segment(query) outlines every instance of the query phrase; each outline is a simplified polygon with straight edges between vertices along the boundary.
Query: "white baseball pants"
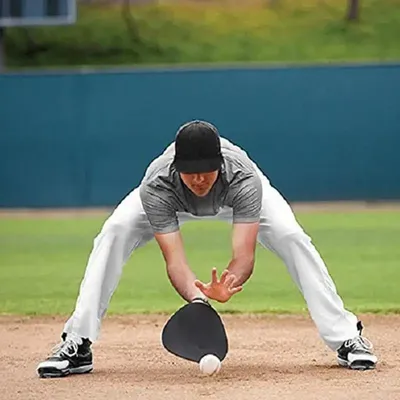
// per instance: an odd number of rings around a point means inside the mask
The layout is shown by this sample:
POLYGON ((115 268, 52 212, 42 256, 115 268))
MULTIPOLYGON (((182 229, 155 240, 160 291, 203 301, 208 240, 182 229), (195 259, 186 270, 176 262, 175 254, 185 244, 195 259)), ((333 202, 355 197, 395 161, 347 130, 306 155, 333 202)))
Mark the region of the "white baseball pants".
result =
MULTIPOLYGON (((355 315, 346 310, 323 261, 308 236, 297 222, 289 205, 276 189, 271 186, 267 178, 263 174, 263 205, 258 240, 262 246, 269 249, 282 259, 289 273, 306 301, 310 315, 316 326, 321 337, 329 348, 336 351, 345 340, 357 336, 357 319, 355 315)), ((90 339, 93 343, 98 337, 102 321, 112 296, 118 285, 124 265, 134 250, 153 239, 153 233, 142 206, 137 187, 119 204, 103 226, 101 231, 95 239, 79 294, 74 312, 65 325, 64 332, 90 339)), ((223 209, 215 218, 232 222, 232 210, 223 209)), ((200 218, 183 213, 178 215, 180 223, 200 218)))

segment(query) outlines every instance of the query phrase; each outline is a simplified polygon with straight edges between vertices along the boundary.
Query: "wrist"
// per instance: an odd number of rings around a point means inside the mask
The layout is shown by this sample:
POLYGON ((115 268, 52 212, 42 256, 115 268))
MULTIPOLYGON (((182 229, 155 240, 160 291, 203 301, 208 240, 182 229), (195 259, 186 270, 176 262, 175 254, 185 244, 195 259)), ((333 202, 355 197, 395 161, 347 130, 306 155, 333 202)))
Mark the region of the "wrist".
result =
POLYGON ((209 302, 207 297, 203 296, 197 296, 193 298, 192 298, 190 302, 191 303, 201 302, 205 304, 209 305, 209 302))

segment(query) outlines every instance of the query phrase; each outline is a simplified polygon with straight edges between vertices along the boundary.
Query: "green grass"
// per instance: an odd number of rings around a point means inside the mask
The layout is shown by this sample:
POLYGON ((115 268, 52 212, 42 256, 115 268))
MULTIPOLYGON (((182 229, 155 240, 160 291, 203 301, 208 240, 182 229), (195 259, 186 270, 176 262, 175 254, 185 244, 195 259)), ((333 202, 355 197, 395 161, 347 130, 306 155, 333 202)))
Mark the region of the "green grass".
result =
POLYGON ((7 64, 11 68, 52 67, 92 65, 143 65, 254 62, 265 63, 310 63, 384 61, 400 61, 400 0, 362 0, 361 19, 356 23, 348 23, 345 19, 347 0, 309 0, 289 1, 279 0, 279 6, 273 7, 267 5, 267 1, 256 4, 243 3, 239 6, 226 5, 216 1, 193 4, 179 4, 169 2, 131 7, 134 30, 128 30, 119 6, 80 6, 77 24, 72 26, 21 28, 8 29, 6 35, 7 64))
MULTIPOLYGON (((77 219, 0 219, 0 314, 67 314, 72 312, 93 239, 103 223, 103 218, 81 218, 77 219)), ((328 265, 329 269, 348 308, 361 312, 400 312, 399 284, 400 280, 400 212, 380 212, 376 213, 363 213, 299 214, 298 219, 313 238, 315 243, 328 265)), ((181 305, 182 301, 169 284, 160 252, 154 241, 135 252, 126 266, 119 286, 112 300, 109 313, 171 312, 181 305)), ((219 310, 227 312, 271 312, 290 313, 305 312, 305 304, 291 280, 282 262, 267 250, 258 247, 255 272, 243 291, 225 305, 216 305, 219 310)), ((192 222, 183 227, 188 257, 192 267, 201 279, 208 280, 213 265, 221 269, 228 264, 230 253, 230 227, 221 222, 192 222)))

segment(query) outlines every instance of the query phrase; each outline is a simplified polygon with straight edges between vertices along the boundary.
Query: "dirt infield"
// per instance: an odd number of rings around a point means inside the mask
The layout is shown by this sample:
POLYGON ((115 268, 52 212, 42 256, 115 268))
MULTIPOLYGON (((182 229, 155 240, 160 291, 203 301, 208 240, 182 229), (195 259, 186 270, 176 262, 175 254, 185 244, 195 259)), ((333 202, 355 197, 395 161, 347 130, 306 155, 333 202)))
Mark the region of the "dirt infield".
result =
POLYGON ((252 399, 318 399, 331 400, 336 399, 390 400, 400 399, 400 316, 363 316, 367 336, 374 342, 381 363, 375 371, 351 371, 337 366, 334 354, 323 345, 310 318, 294 316, 240 316, 224 315, 224 319, 230 340, 230 351, 219 374, 214 377, 201 376, 197 365, 179 359, 166 352, 160 345, 160 333, 166 317, 152 316, 109 317, 105 319, 100 340, 94 344, 95 370, 89 375, 55 379, 41 380, 36 376, 35 367, 57 341, 64 321, 59 319, 0 317, 0 356, 2 371, 0 375, 1 399, 56 399, 94 399, 98 400, 153 399, 213 399, 247 400, 252 399))

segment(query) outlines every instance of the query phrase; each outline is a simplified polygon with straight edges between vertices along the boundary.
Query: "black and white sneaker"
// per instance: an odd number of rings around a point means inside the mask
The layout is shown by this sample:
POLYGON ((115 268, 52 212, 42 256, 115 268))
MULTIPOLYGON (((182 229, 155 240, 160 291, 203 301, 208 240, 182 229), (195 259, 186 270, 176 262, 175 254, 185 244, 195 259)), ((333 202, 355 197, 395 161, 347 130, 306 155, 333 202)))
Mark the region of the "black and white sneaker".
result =
POLYGON ((373 353, 373 346, 371 342, 367 339, 361 335, 362 329, 361 323, 358 324, 360 335, 346 341, 343 344, 337 351, 337 358, 339 365, 355 370, 364 370, 375 369, 377 362, 377 357, 373 353))
POLYGON ((42 378, 48 378, 63 377, 72 374, 79 374, 91 372, 93 368, 93 359, 90 346, 91 342, 87 339, 64 338, 64 340, 53 349, 51 356, 39 364, 37 368, 38 375, 42 378))

